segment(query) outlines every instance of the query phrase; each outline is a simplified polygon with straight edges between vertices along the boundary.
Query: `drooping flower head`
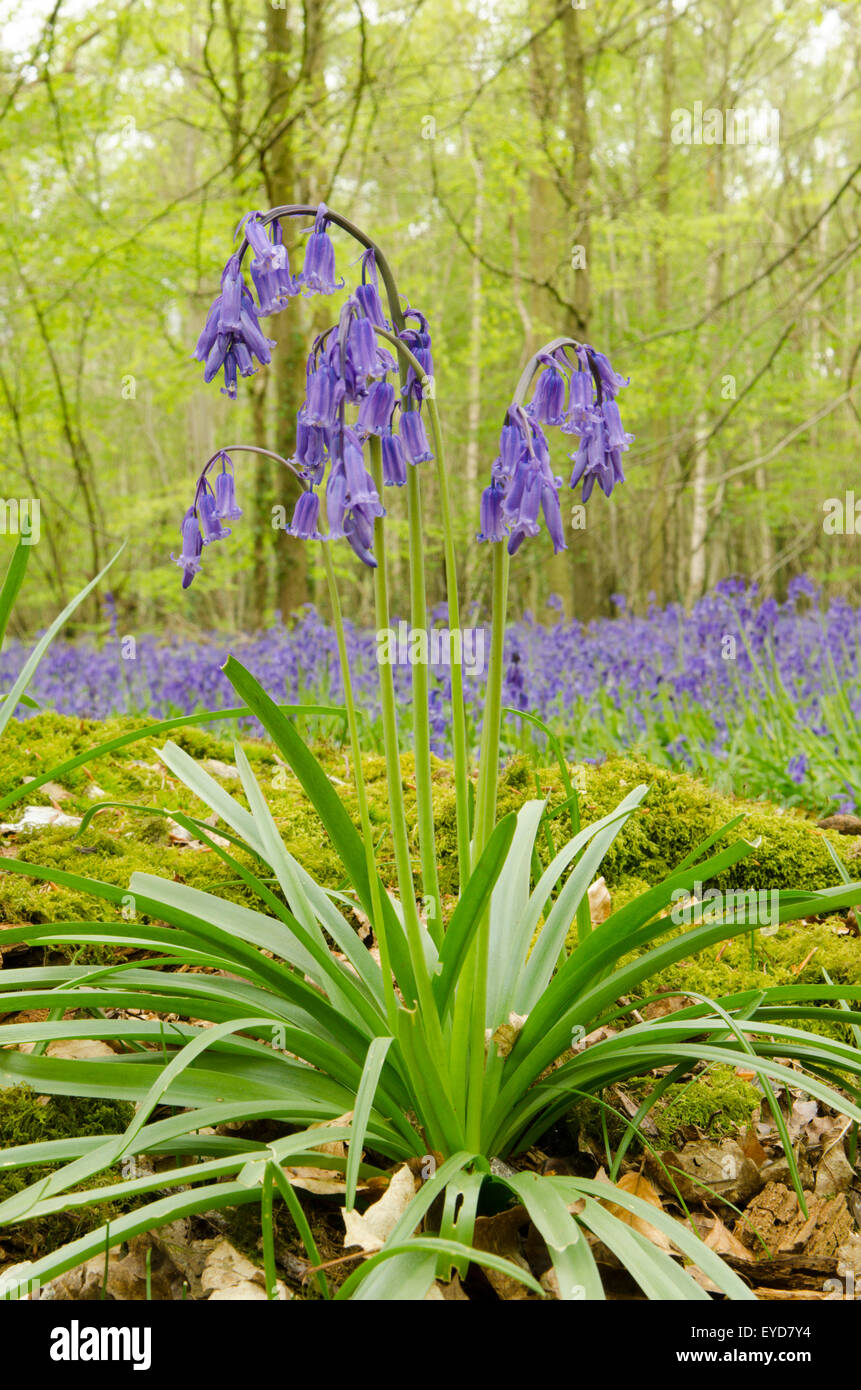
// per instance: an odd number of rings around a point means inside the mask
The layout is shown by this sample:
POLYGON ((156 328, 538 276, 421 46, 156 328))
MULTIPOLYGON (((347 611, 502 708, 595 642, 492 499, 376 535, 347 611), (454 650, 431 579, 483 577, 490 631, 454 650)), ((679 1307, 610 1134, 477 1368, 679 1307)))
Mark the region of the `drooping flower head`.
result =
MULTIPOLYGON (((408 469, 434 458, 420 411, 433 370, 429 325, 421 311, 407 307, 401 338, 419 363, 405 374, 400 388, 389 378, 398 371, 398 362, 376 330, 393 331, 381 299, 376 247, 367 247, 361 257, 361 281, 342 306, 337 323, 316 337, 307 360, 305 398, 297 414, 296 451, 291 459, 283 460, 305 486, 286 531, 300 539, 346 539, 365 564, 373 567, 374 520, 386 514, 374 478, 366 465, 364 450, 371 441, 379 440, 383 487, 405 485, 408 469), (325 496, 328 534, 320 531, 321 500, 325 496)), ((204 363, 207 382, 223 369, 226 394, 236 396, 238 375, 249 375, 270 359, 270 344, 261 331, 257 316, 276 313, 298 294, 329 294, 345 285, 335 277, 335 256, 329 233, 332 219, 325 205, 319 205, 308 240, 303 268, 295 277, 291 274, 280 221, 252 211, 239 224, 245 238, 238 253, 229 258, 222 277, 222 291, 211 309, 194 354, 204 363), (259 300, 256 304, 242 276, 241 262, 246 250, 251 254, 250 273, 259 300)), ((201 547, 230 534, 221 522, 239 519, 232 463, 226 455, 215 455, 198 481, 192 513, 199 544, 197 552, 190 522, 182 562, 190 577, 197 571, 201 547), (214 476, 215 492, 205 475, 220 458, 222 470, 214 476)), ((382 278, 391 292, 387 270, 382 278)))
POLYGON ((237 373, 250 377, 257 369, 254 358, 263 366, 271 361, 270 342, 261 331, 255 303, 245 284, 240 268, 239 257, 235 255, 228 260, 222 275, 222 292, 213 303, 193 356, 205 363, 204 380, 209 383, 223 367, 225 384, 221 391, 233 399, 237 393, 237 373))
POLYGON ((267 316, 278 312, 287 305, 290 299, 299 294, 301 287, 290 271, 287 250, 283 243, 283 235, 280 223, 276 218, 271 224, 271 240, 258 212, 252 212, 245 217, 239 226, 244 228, 245 237, 254 253, 250 266, 250 272, 258 295, 260 315, 267 316))
POLYGON ((624 431, 615 395, 627 382, 616 373, 606 357, 585 344, 574 346, 574 364, 567 359, 565 346, 537 355, 539 372, 532 400, 525 406, 515 403, 507 410, 501 433, 499 453, 491 466, 491 485, 482 495, 479 540, 498 541, 507 538, 509 554, 515 554, 525 539, 540 533, 542 517, 556 553, 566 548, 559 495, 563 479, 553 473, 548 442, 542 426, 551 426, 580 437, 570 482, 572 489, 582 482, 582 501, 588 501, 596 481, 608 497, 616 484, 625 480, 620 458, 634 437, 624 431))
POLYGON ((181 530, 182 540, 182 551, 180 556, 171 555, 171 560, 183 569, 182 589, 189 587, 194 577, 201 568, 202 538, 194 505, 185 512, 181 530))
POLYGON ((216 514, 220 520, 240 520, 242 512, 237 503, 235 489, 235 481, 232 461, 226 453, 220 453, 221 471, 216 477, 215 486, 216 514))
POLYGON ((307 295, 318 293, 328 295, 344 287, 344 280, 336 281, 335 274, 335 257, 334 248, 328 233, 329 220, 325 204, 320 204, 317 210, 314 226, 307 243, 303 268, 297 279, 297 283, 307 295))

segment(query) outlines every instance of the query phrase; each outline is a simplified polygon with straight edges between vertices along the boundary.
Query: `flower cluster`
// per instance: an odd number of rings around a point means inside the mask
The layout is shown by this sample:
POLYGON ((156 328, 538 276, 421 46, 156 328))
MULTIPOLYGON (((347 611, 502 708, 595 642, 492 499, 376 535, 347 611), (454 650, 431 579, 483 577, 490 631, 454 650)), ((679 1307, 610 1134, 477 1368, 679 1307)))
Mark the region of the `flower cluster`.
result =
POLYGON ((512 404, 506 413, 500 439, 500 451, 491 469, 491 482, 481 498, 479 541, 508 541, 508 553, 515 554, 525 538, 539 534, 542 514, 556 554, 566 548, 559 497, 562 481, 552 470, 548 443, 543 427, 552 427, 579 437, 579 447, 570 457, 575 462, 569 485, 574 489, 582 482, 582 501, 587 502, 597 481, 607 497, 617 483, 625 481, 620 458, 634 437, 623 430, 615 393, 628 383, 616 373, 605 356, 587 345, 573 346, 575 361, 569 362, 564 345, 537 357, 541 368, 532 399, 527 405, 512 404))
POLYGON ((221 524, 226 520, 238 520, 243 514, 236 501, 233 464, 228 454, 222 451, 209 461, 198 480, 193 503, 185 514, 182 525, 182 550, 179 556, 172 555, 171 559, 183 569, 182 587, 187 589, 200 569, 203 546, 227 537, 232 533, 221 524), (210 470, 217 462, 221 462, 221 472, 216 475, 214 492, 208 475, 210 470))
MULTIPOLYGON (((397 388, 388 378, 398 372, 398 360, 382 346, 376 329, 393 332, 382 306, 374 248, 369 247, 361 257, 361 281, 343 305, 337 324, 316 338, 306 363, 306 397, 298 413, 295 455, 285 461, 304 485, 286 532, 299 539, 346 539, 363 562, 374 568, 373 543, 374 518, 386 514, 375 481, 365 464, 364 447, 373 436, 380 441, 383 486, 404 486, 408 468, 433 459, 421 413, 426 378, 432 378, 431 338, 426 317, 408 306, 403 312, 405 325, 399 335, 424 372, 421 379, 411 365, 397 388), (320 531, 320 503, 324 491, 328 532, 320 531), (348 422, 347 407, 355 408, 355 416, 348 422)), ((296 295, 331 294, 345 286, 336 276, 334 250, 328 232, 330 219, 325 204, 318 208, 300 274, 292 276, 278 218, 266 225, 258 212, 249 213, 241 222, 246 244, 228 260, 222 278, 222 292, 211 308, 194 356, 205 363, 204 379, 209 382, 223 368, 226 394, 235 399, 238 373, 246 377, 271 360, 270 347, 259 326, 259 317, 278 312, 296 295), (246 245, 253 253, 250 269, 259 304, 246 286, 240 267, 246 245)), ((205 468, 182 526, 184 588, 199 570, 202 546, 229 533, 212 525, 240 513, 224 512, 205 478, 213 460, 205 468)))

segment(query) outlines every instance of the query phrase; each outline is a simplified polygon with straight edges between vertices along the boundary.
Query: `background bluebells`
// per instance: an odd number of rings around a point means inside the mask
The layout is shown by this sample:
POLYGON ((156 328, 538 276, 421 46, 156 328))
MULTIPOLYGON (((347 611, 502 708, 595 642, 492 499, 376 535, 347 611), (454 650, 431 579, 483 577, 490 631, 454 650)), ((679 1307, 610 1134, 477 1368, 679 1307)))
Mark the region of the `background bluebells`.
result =
MULTIPOLYGON (((609 752, 638 750, 659 764, 691 769, 723 789, 826 809, 854 810, 861 773, 856 723, 861 715, 861 610, 838 598, 822 609, 808 580, 794 581, 786 603, 759 599, 755 587, 738 580, 725 580, 686 613, 680 605, 652 606, 644 616, 628 615, 624 598, 615 596, 619 617, 591 622, 549 621, 557 610, 552 602, 540 623, 531 613, 508 626, 503 704, 532 711, 560 733, 571 760, 598 760, 609 752)), ((310 607, 288 627, 279 623, 253 636, 202 635, 187 639, 138 638, 134 660, 124 659, 115 626, 105 642, 55 643, 44 658, 32 686, 32 695, 44 706, 94 719, 127 712, 154 719, 234 703, 219 666, 232 651, 279 701, 338 704, 343 699, 334 631, 310 607)), ((358 706, 379 735, 375 633, 347 625, 347 641, 358 706)), ((440 666, 431 672, 431 725, 435 753, 449 756, 449 671, 440 666)), ((505 717, 502 752, 542 751, 528 722, 505 717)), ((463 671, 474 744, 479 736, 485 676, 463 671)), ((19 643, 9 642, 0 656, 0 686, 10 684, 24 653, 19 643)), ((411 667, 393 666, 397 698, 410 699, 411 667)), ((317 731, 339 734, 339 722, 317 731)))

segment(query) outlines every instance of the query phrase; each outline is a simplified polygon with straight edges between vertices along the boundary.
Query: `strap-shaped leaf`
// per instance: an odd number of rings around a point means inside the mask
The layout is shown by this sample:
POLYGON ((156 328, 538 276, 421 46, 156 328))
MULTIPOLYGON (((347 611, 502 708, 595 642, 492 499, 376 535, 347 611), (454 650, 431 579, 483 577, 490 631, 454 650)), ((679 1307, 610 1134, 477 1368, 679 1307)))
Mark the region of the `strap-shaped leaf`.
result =
POLYGON ((363 1147, 368 1121, 388 1049, 393 1041, 392 1037, 377 1037, 370 1044, 357 1093, 350 1136, 346 1169, 346 1186, 345 1205, 348 1212, 355 1206, 356 1189, 363 1147))
POLYGON ((440 1017, 444 1016, 449 1007, 471 944, 480 925, 513 840, 517 818, 515 812, 510 812, 497 824, 465 886, 448 925, 439 959, 439 969, 432 982, 432 986, 440 1017))
MULTIPOLYGON (((225 663, 224 671, 233 686, 262 724, 295 774, 324 826, 367 915, 373 917, 373 907, 363 841, 344 808, 340 799, 322 767, 291 722, 244 666, 231 656, 225 663)), ((416 998, 416 987, 405 934, 385 891, 381 887, 382 905, 393 968, 404 996, 411 1002, 416 998)))
POLYGON ((553 1186, 534 1173, 524 1172, 504 1180, 525 1206, 534 1224, 546 1243, 557 1278, 560 1299, 564 1301, 603 1300, 604 1293, 596 1263, 586 1240, 563 1197, 553 1186))
MULTIPOLYGON (((21 695, 25 692, 41 660, 50 644, 69 618, 113 565, 125 547, 124 543, 103 569, 79 592, 53 621, 35 645, 13 685, 0 706, 0 735, 4 731, 16 708, 21 695)), ((12 569, 12 595, 16 583, 20 586, 17 567, 22 563, 13 556, 12 569)), ((30 783, 27 790, 33 790, 30 783)))

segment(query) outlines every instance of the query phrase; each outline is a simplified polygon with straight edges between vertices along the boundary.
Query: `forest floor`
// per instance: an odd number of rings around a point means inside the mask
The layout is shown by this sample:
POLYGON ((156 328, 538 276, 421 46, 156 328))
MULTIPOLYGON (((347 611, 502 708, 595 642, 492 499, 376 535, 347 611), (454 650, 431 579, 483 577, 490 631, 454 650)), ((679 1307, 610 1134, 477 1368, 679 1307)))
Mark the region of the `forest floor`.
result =
MULTIPOLYGON (((774 1084, 801 1180, 804 1206, 798 1200, 777 1127, 753 1071, 702 1063, 666 1091, 648 1115, 621 1164, 618 1184, 696 1230, 763 1300, 851 1299, 861 1272, 861 1175, 854 1128, 847 1119, 792 1085, 774 1084)), ((122 884, 140 868, 243 900, 244 886, 227 882, 221 861, 163 813, 174 807, 202 815, 171 778, 150 746, 134 744, 44 785, 1 813, 0 852, 122 884), (103 810, 80 835, 81 818, 102 800, 126 803, 103 810)), ((736 867, 728 886, 741 888, 824 887, 838 879, 826 841, 851 871, 861 839, 819 827, 807 816, 765 803, 736 803, 688 777, 621 758, 576 770, 585 820, 603 815, 635 781, 649 780, 652 789, 643 809, 622 832, 604 863, 600 913, 620 905, 666 872, 712 829, 742 810, 747 820, 740 833, 759 842, 755 857, 736 867)), ((251 1206, 188 1219, 143 1236, 54 1280, 49 1294, 59 1299, 264 1298, 259 1211, 251 1206)), ((835 982, 858 982, 861 947, 854 912, 782 925, 775 934, 747 934, 651 979, 640 1017, 661 1017, 687 1002, 679 989, 696 989, 713 997, 757 986, 821 981, 823 968, 835 982)), ((532 1149, 508 1160, 511 1167, 607 1179, 615 1151, 642 1101, 670 1067, 607 1089, 596 1101, 582 1100, 532 1149)), ((126 1123, 120 1104, 42 1096, 17 1086, 0 1092, 0 1143, 3 1147, 72 1134, 110 1133, 126 1123)), ((77 893, 0 873, 0 967, 16 969, 60 958, 58 951, 18 944, 3 948, 3 928, 29 921, 83 920, 110 910, 77 893)), ((339 886, 338 868, 297 785, 267 744, 249 739, 245 745, 290 849, 325 883, 339 886)), ((0 795, 86 747, 96 727, 75 719, 45 716, 9 727, 0 795)), ((332 1287, 351 1272, 363 1251, 346 1246, 339 1175, 321 1168, 293 1175, 332 1287)), ((547 1252, 523 1208, 508 1206, 492 1181, 483 1192, 475 1243, 529 1269, 551 1293, 554 1279, 547 1252)), ((82 1206, 74 1212, 6 1228, 0 1234, 0 1275, 101 1223, 106 1213, 82 1206)), ((286 1210, 276 1206, 276 1252, 282 1298, 316 1298, 315 1276, 286 1210)), ((515 760, 501 778, 500 805, 505 810, 536 794, 536 781, 552 805, 564 796, 556 771, 515 760)), ((472 1267, 464 1280, 435 1286, 434 1298, 536 1298, 510 1278, 472 1267)), ((434 767, 444 906, 452 900, 451 769, 439 762, 434 767)), ((187 730, 179 740, 210 772, 235 791, 229 739, 187 730)), ((610 1250, 592 1240, 609 1298, 630 1299, 644 1296, 610 1250)), ((320 749, 330 776, 350 806, 349 771, 342 749, 320 749)), ((385 789, 381 759, 369 759, 366 768, 375 819, 385 816, 385 789)), ((36 1174, 0 1172, 0 1201, 36 1174)), ((284 1129, 268 1122, 242 1133, 267 1142, 284 1129)), ((397 1183, 411 1194, 422 1175, 405 1164, 397 1183)), ((628 1218, 645 1237, 667 1246, 666 1236, 636 1218, 628 1218)), ((106 964, 106 955, 84 947, 75 959, 106 964)), ((361 1195, 360 1207, 382 1200, 372 1181, 361 1195)), ((105 738, 133 725, 112 720, 99 731, 105 738)), ((402 767, 410 817, 411 759, 402 767)), ((579 1044, 585 1048, 608 1034, 601 1028, 579 1044)), ((51 1044, 71 1057, 81 1043, 51 1044)), ((25 1016, 0 1013, 0 1025, 25 1016)))

